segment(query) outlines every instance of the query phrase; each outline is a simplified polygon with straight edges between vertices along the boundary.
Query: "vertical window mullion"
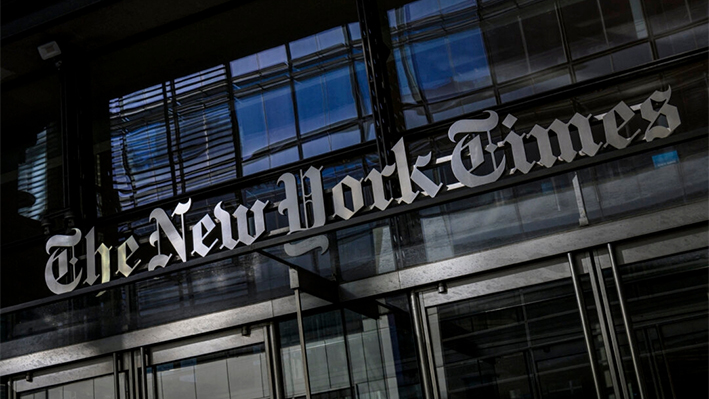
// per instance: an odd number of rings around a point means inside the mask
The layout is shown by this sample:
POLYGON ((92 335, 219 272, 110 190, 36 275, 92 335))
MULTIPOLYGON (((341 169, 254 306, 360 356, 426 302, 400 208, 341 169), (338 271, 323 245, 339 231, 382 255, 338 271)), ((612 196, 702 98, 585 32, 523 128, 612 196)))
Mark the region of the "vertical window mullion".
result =
MULTIPOLYGON (((167 146, 167 151, 170 168, 172 183, 172 187, 173 195, 178 195, 177 186, 176 169, 174 161, 173 152, 173 147, 171 131, 170 126, 170 115, 168 103, 167 88, 167 84, 163 82, 162 86, 163 98, 163 107, 164 115, 165 131, 167 146)), ((173 92, 173 99, 174 97, 174 90, 173 92)), ((176 124, 177 127, 177 121, 176 124)))

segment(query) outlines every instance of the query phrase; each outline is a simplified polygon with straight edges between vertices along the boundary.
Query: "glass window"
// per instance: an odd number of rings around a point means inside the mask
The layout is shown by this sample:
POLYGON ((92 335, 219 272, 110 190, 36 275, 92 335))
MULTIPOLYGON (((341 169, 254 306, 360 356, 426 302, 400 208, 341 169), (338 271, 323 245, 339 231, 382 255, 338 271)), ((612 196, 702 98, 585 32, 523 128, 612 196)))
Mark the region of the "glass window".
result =
POLYGON ((663 33, 669 31, 685 26, 690 23, 707 18, 707 0, 645 0, 643 2, 649 17, 650 25, 655 34, 663 33))
MULTIPOLYGON (((487 107, 532 96, 582 81, 639 66, 653 61, 648 23, 645 18, 646 4, 638 0, 528 1, 520 3, 507 0, 474 2, 470 1, 441 2, 419 0, 387 11, 393 56, 391 69, 397 74, 395 88, 402 115, 400 129, 405 130, 449 119, 487 107)), ((706 25, 698 25, 687 31, 656 39, 660 57, 706 46, 706 25)), ((690 1, 685 8, 699 10, 704 8, 690 1)), ((697 22, 685 16, 680 26, 697 22)))
MULTIPOLYGON (((396 67, 400 99, 405 108, 404 112, 406 128, 410 128, 430 123, 433 117, 428 110, 416 104, 431 104, 490 86, 492 81, 488 60, 481 30, 479 26, 475 3, 471 1, 438 2, 434 1, 417 1, 400 8, 389 10, 388 15, 396 67)), ((454 114, 460 114, 462 107, 458 101, 454 114)), ((438 118, 444 117, 442 113, 438 113, 438 118)))
POLYGON ((564 20, 565 29, 569 44, 572 58, 577 59, 610 48, 647 37, 647 28, 642 13, 642 6, 640 0, 624 0, 619 2, 610 0, 583 0, 585 1, 566 2, 561 8, 564 20))
POLYGON ((555 9, 554 2, 546 2, 537 6, 528 13, 517 13, 509 12, 488 20, 484 25, 487 40, 494 65, 497 82, 500 83, 550 67, 557 65, 566 61, 561 39, 561 33, 555 9))
POLYGON ((95 135, 97 166, 99 215, 104 216, 284 165, 312 156, 347 147, 371 139, 372 113, 359 24, 355 22, 337 26, 269 48, 199 72, 171 80, 110 100, 108 133, 101 131, 95 135))
POLYGON ((707 47, 709 38, 709 27, 706 23, 697 27, 676 33, 656 40, 657 48, 659 57, 662 58, 692 50, 707 47))

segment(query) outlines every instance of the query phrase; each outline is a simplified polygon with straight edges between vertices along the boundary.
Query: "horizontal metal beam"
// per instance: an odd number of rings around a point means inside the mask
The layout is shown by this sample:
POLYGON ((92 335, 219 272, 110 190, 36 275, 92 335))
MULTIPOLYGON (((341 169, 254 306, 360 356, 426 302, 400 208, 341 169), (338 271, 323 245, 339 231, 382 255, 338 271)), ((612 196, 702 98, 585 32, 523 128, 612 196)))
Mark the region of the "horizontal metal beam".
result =
POLYGON ((422 306, 427 307, 435 306, 460 300, 473 298, 497 292, 504 291, 566 278, 571 276, 567 257, 560 256, 541 262, 536 262, 524 270, 515 269, 499 276, 490 276, 473 278, 460 283, 448 284, 445 293, 440 293, 435 288, 423 293, 423 301, 422 306))
POLYGON ((235 330, 231 330, 227 333, 223 333, 215 337, 206 337, 200 336, 187 342, 179 341, 153 348, 149 352, 150 364, 155 365, 174 361, 187 358, 200 356, 236 348, 262 343, 265 339, 264 328, 256 328, 250 331, 249 335, 243 335, 241 331, 235 330))

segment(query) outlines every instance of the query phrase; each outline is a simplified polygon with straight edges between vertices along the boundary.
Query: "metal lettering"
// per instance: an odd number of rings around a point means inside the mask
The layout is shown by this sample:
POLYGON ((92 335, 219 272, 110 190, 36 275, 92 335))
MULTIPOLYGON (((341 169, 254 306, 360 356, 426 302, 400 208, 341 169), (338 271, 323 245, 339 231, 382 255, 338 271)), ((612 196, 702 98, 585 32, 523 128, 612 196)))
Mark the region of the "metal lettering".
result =
POLYGON ((65 283, 61 283, 58 281, 68 274, 69 270, 68 263, 75 267, 78 260, 75 256, 75 251, 74 247, 81 241, 82 234, 79 229, 73 228, 74 235, 56 235, 51 237, 47 242, 45 247, 46 251, 50 256, 45 268, 45 281, 49 290, 56 294, 61 294, 73 291, 79 284, 83 275, 83 270, 78 270, 74 269, 74 274, 71 282, 65 283), (57 275, 54 274, 54 263, 58 261, 58 266, 57 275), (60 248, 69 248, 67 249, 57 249, 50 253, 50 250, 55 247, 60 248), (68 255, 68 249, 71 249, 71 259, 68 255))
MULTIPOLYGON (((498 114, 487 110, 484 119, 460 120, 450 126, 447 137, 456 144, 451 155, 436 160, 436 165, 449 162, 458 183, 449 184, 448 188, 476 187, 498 181, 506 167, 506 156, 495 151, 509 144, 514 164, 509 173, 529 173, 536 164, 549 168, 559 161, 572 162, 577 155, 594 157, 602 147, 626 148, 642 130, 638 129, 629 138, 620 133, 639 109, 642 119, 648 122, 643 139, 647 141, 669 137, 681 124, 678 108, 669 104, 672 92, 669 87, 664 91, 656 91, 641 104, 630 108, 622 101, 607 113, 594 116, 602 121, 606 145, 594 141, 589 117, 576 113, 565 123, 556 118, 546 129, 536 124, 528 134, 519 134, 512 129, 518 118, 509 113, 501 124, 510 130, 504 140, 492 143, 492 132, 498 125, 498 114), (526 140, 534 138, 541 157, 537 163, 528 161, 526 140), (577 130, 581 149, 575 149, 571 126, 577 130), (552 146, 551 131, 555 134, 559 147, 557 156, 552 146), (482 133, 487 133, 487 145, 482 145, 482 133)), ((432 152, 418 157, 413 165, 409 165, 403 137, 391 149, 395 157, 394 164, 385 166, 381 172, 374 168, 363 180, 346 176, 332 188, 333 215, 348 221, 365 207, 363 182, 370 183, 372 196, 370 210, 386 210, 394 199, 399 203, 411 204, 421 192, 434 198, 444 185, 436 184, 423 170, 432 162, 432 152), (391 178, 396 171, 400 192, 399 198, 387 198, 384 178, 391 178), (345 192, 349 189, 353 204, 348 208, 345 192), (413 183, 421 190, 414 191, 413 183)), ((249 208, 239 204, 232 214, 223 209, 220 201, 214 208, 214 217, 206 213, 192 228, 192 255, 207 256, 218 243, 218 237, 209 246, 204 242, 219 222, 222 242, 219 248, 234 249, 240 243, 250 246, 266 232, 265 211, 269 203, 258 200, 249 208), (236 220, 237 238, 233 236, 232 218, 236 220)), ((285 199, 278 204, 278 213, 288 217, 289 233, 325 226, 327 219, 321 168, 311 167, 304 172, 300 170, 300 183, 293 173, 283 173, 276 182, 285 188, 285 199)), ((162 208, 155 208, 149 215, 149 221, 155 221, 155 230, 149 237, 149 244, 158 251, 149 261, 148 272, 167 265, 175 254, 183 261, 187 261, 185 217, 192 203, 190 198, 186 203, 178 203, 170 217, 162 208), (172 254, 162 249, 163 233, 173 248, 172 254), (172 223, 176 215, 180 215, 180 229, 172 223)), ((46 243, 46 252, 50 255, 45 268, 45 283, 54 294, 61 294, 74 290, 82 281, 83 269, 78 268, 75 247, 82 238, 81 230, 73 229, 73 235, 54 235, 46 243)), ((110 259, 112 247, 101 244, 97 246, 95 229, 91 228, 86 238, 87 272, 85 282, 92 286, 101 278, 101 284, 111 281, 110 259), (101 257, 101 266, 97 269, 96 254, 101 257)), ((127 277, 141 264, 140 258, 129 265, 128 261, 140 249, 137 240, 132 235, 117 247, 117 273, 127 277)), ((285 254, 296 257, 318 248, 323 255, 329 248, 328 235, 322 235, 284 245, 285 254)), ((577 177, 573 181, 581 216, 580 223, 586 224, 585 206, 577 177)))
POLYGON ((365 181, 370 181, 372 188, 372 192, 374 199, 373 206, 380 210, 385 210, 394 199, 386 199, 383 180, 382 176, 387 177, 392 175, 396 169, 396 165, 387 165, 382 172, 374 169, 366 176, 365 181))
POLYGON ((399 203, 403 202, 407 204, 412 203, 420 191, 413 192, 410 179, 408 162, 405 150, 404 141, 402 137, 394 146, 392 149, 395 155, 395 162, 397 170, 400 189, 401 191, 401 197, 396 200, 399 203))
POLYGON ((86 236, 86 244, 87 249, 86 253, 87 259, 87 277, 85 282, 89 285, 93 285, 98 278, 96 271, 96 262, 95 255, 100 253, 101 261, 101 284, 110 281, 110 249, 113 247, 108 247, 102 243, 96 251, 95 236, 95 228, 92 228, 86 236))
POLYGON ((327 235, 319 235, 297 242, 284 244, 284 250, 287 255, 291 257, 296 257, 304 254, 318 248, 320 249, 320 255, 326 253, 329 247, 329 241, 327 235))
POLYGON ((214 213, 221 227, 222 240, 222 244, 219 249, 227 248, 230 250, 234 249, 238 243, 238 241, 233 239, 232 232, 231 219, 231 215, 226 211, 222 207, 222 201, 218 202, 214 209, 214 213))
MULTIPOLYGON (((503 141, 498 142, 498 147, 503 147, 505 143, 510 145, 512 149, 513 161, 514 166, 509 173, 510 175, 518 171, 527 174, 531 170, 535 163, 527 161, 527 155, 524 144, 524 139, 525 135, 519 135, 512 129, 503 141)), ((503 125, 511 130, 518 119, 509 113, 502 123, 503 125)))
POLYGON ((187 260, 185 240, 185 235, 184 214, 191 208, 191 199, 186 203, 179 203, 173 212, 171 216, 180 215, 181 219, 182 236, 177 230, 168 217, 164 210, 157 208, 152 211, 149 218, 150 221, 156 220, 156 231, 151 234, 149 238, 150 244, 158 249, 158 254, 154 256, 149 263, 148 270, 151 271, 158 267, 164 267, 172 256, 172 254, 166 255, 162 254, 160 240, 160 228, 164 231, 169 241, 183 262, 187 260))
POLYGON ((355 214, 364 206, 363 189, 362 191, 361 179, 357 180, 349 176, 347 176, 332 188, 333 198, 334 214, 345 220, 349 220, 355 214), (346 207, 344 193, 344 185, 350 188, 352 196, 353 208, 351 210, 346 207))
POLYGON ((116 273, 121 273, 124 277, 128 277, 138 266, 141 262, 140 259, 136 261, 132 267, 127 264, 128 259, 140 248, 135 238, 131 235, 128 239, 117 248, 118 256, 118 272, 116 273), (130 254, 126 253, 130 249, 130 254))
POLYGON ((648 142, 658 138, 664 138, 670 135, 681 123, 680 117, 677 108, 669 104, 671 93, 671 86, 665 92, 655 91, 641 106, 641 115, 643 119, 650 122, 645 132, 644 140, 648 142), (656 125, 660 116, 665 116, 667 126, 656 125), (662 105, 656 112, 653 106, 653 101, 662 103, 662 105))
POLYGON ((502 174, 505 168, 506 161, 504 154, 499 165, 496 164, 495 155, 495 151, 498 147, 492 143, 490 131, 496 127, 498 122, 498 114, 492 111, 486 111, 488 115, 487 119, 475 120, 461 120, 454 123, 449 129, 448 136, 451 141, 456 142, 456 137, 463 133, 464 135, 457 143, 452 155, 451 164, 452 171, 459 182, 468 187, 475 187, 496 181, 502 174), (476 135, 470 140, 471 134, 477 132, 487 132, 489 143, 485 148, 492 158, 494 170, 491 174, 481 176, 470 173, 485 162, 480 136, 476 135), (468 150, 472 167, 469 171, 463 162, 463 154, 464 150, 468 150))
POLYGON ((622 101, 611 110, 603 116, 603 123, 607 145, 610 145, 617 149, 624 149, 640 132, 640 128, 628 138, 621 136, 619 132, 633 117, 636 114, 622 101), (616 120, 616 114, 622 118, 623 122, 618 127, 616 120))
POLYGON ((431 197, 435 197, 440 190, 444 183, 440 183, 437 185, 431 180, 422 172, 418 169, 425 167, 430 163, 432 156, 432 152, 429 152, 427 155, 418 157, 414 165, 413 170, 411 174, 411 180, 424 190, 424 193, 431 197))
POLYGON ((574 149, 569 126, 573 125, 577 128, 582 145, 581 155, 585 155, 594 156, 602 145, 595 143, 593 139, 589 119, 592 116, 584 117, 577 113, 565 124, 556 118, 547 129, 543 128, 536 124, 527 136, 536 138, 540 153, 540 164, 548 168, 552 166, 557 159, 568 163, 573 161, 577 153, 574 149), (561 152, 558 158, 553 154, 549 133, 551 130, 556 134, 561 152))
POLYGON ((315 168, 311 166, 304 175, 301 170, 301 188, 303 200, 304 219, 304 223, 301 225, 300 212, 300 205, 298 199, 296 177, 290 173, 285 173, 279 177, 277 184, 283 183, 286 190, 286 199, 279 203, 278 212, 282 215, 288 214, 289 226, 289 234, 295 232, 325 225, 326 219, 321 172, 321 168, 315 168), (312 221, 310 217, 312 214, 312 221))
POLYGON ((204 215, 200 221, 195 224, 192 229, 193 243, 193 251, 191 252, 192 256, 196 253, 202 257, 206 256, 218 241, 216 238, 211 245, 207 246, 204 244, 204 240, 209 233, 217 226, 209 215, 204 215), (206 229, 206 232, 203 230, 206 229))
POLYGON ((265 232, 264 210, 269 202, 269 201, 264 202, 257 200, 250 209, 240 204, 232 216, 237 219, 238 241, 246 245, 250 245, 265 232), (249 222, 248 215, 249 209, 254 217, 254 233, 252 236, 249 232, 249 222))
POLYGON ((289 224, 289 234, 296 231, 302 230, 301 223, 296 180, 294 175, 290 173, 284 173, 277 181, 278 186, 283 183, 285 190, 286 198, 279 203, 278 210, 279 214, 283 215, 287 213, 289 224))

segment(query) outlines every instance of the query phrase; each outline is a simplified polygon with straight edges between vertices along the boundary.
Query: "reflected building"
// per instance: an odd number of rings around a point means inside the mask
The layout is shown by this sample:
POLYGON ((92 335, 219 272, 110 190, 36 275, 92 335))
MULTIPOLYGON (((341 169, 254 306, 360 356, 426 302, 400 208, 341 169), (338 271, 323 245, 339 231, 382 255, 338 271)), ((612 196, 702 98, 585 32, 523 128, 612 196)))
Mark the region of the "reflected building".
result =
POLYGON ((48 4, 36 10, 12 1, 3 7, 2 232, 0 370, 2 398, 17 399, 404 398, 681 398, 707 395, 708 333, 707 192, 708 14, 707 0, 465 0, 207 1, 190 4, 86 1, 48 4), (34 48, 54 39, 62 52, 43 61, 34 48))

